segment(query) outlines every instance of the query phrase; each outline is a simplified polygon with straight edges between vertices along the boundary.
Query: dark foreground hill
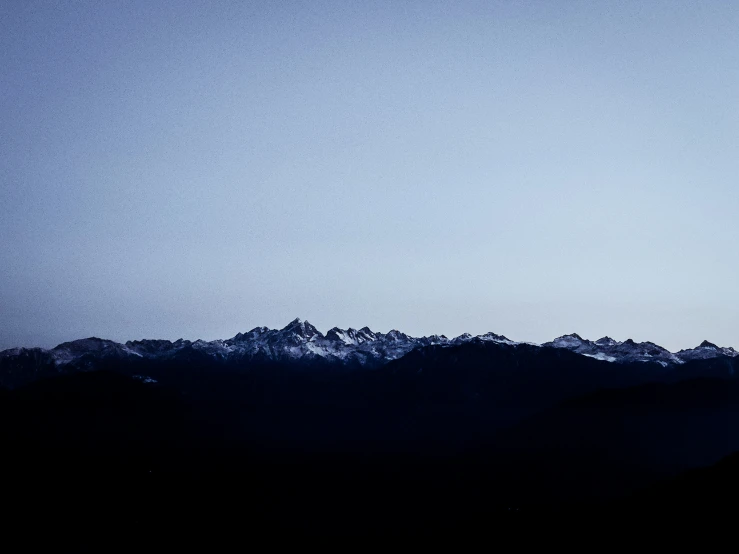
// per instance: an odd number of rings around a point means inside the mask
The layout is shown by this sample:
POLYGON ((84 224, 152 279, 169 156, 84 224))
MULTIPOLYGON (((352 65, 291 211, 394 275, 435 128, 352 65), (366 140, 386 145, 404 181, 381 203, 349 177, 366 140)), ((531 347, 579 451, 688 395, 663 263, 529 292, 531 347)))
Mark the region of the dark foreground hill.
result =
MULTIPOLYGON (((211 434, 236 440, 303 441, 308 446, 341 442, 343 449, 352 443, 383 442, 393 450, 415 442, 445 442, 448 447, 468 448, 471 443, 487 441, 500 430, 566 400, 602 389, 620 388, 655 382, 666 383, 706 376, 730 380, 737 374, 738 357, 721 356, 668 366, 655 362, 612 363, 559 348, 484 341, 470 341, 457 345, 434 345, 417 348, 400 358, 375 368, 349 369, 344 365, 327 363, 324 359, 287 362, 246 362, 217 358, 197 350, 188 350, 185 357, 95 356, 87 354, 64 366, 64 374, 103 370, 152 381, 182 394, 190 404, 198 406, 201 423, 212 425, 211 434)), ((42 358, 26 352, 4 361, 8 375, 61 375, 42 358)))
MULTIPOLYGON (((726 380, 689 381, 593 392, 560 404, 482 442, 468 434, 468 448, 450 447, 446 436, 430 437, 424 424, 431 406, 442 406, 432 419, 466 407, 471 368, 457 367, 457 380, 446 380, 450 389, 402 380, 384 413, 371 400, 378 391, 364 383, 293 379, 293 374, 272 373, 273 380, 250 380, 234 391, 234 399, 248 389, 241 412, 231 399, 219 410, 216 402, 234 381, 213 384, 198 397, 191 388, 180 389, 105 371, 84 373, 47 380, 1 395, 4 493, 6 524, 17 533, 71 533, 86 537, 154 537, 179 543, 235 536, 245 540, 297 540, 312 536, 367 538, 407 537, 417 541, 480 539, 488 541, 545 539, 555 532, 582 538, 598 530, 606 533, 662 518, 658 509, 681 492, 653 493, 650 497, 632 496, 634 490, 652 485, 695 463, 708 463, 735 449, 733 435, 739 398, 736 384, 726 380), (343 441, 368 406, 387 419, 373 431, 388 430, 401 405, 413 407, 402 414, 420 423, 401 431, 414 441, 343 441), (303 434, 319 423, 325 441, 303 434), (296 436, 283 434, 292 421, 300 431, 296 436), (351 391, 354 395, 329 405, 351 391), (275 424, 279 412, 288 414, 275 424), (326 396, 312 397, 320 389, 326 396), (408 429, 422 430, 408 436, 408 429)), ((701 502, 715 500, 714 494, 689 480, 690 493, 701 502)), ((475 420, 475 410, 451 421, 462 426, 475 420)), ((433 364, 424 364, 422 373, 434 377, 433 364)), ((395 366, 394 376, 406 370, 395 366)))

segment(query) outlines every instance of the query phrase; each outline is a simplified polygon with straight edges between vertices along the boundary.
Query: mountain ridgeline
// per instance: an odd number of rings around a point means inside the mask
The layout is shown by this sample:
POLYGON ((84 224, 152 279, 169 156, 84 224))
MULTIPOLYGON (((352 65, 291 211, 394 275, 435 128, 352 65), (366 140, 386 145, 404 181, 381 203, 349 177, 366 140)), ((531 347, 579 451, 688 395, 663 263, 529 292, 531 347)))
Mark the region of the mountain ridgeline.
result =
MULTIPOLYGON (((608 337, 592 342, 570 334, 541 345, 517 342, 493 333, 473 337, 469 333, 452 339, 442 336, 415 338, 395 330, 381 334, 365 329, 332 329, 324 335, 308 322, 297 319, 282 329, 257 328, 224 341, 142 340, 123 344, 95 337, 64 343, 52 349, 12 349, 0 353, 0 384, 10 390, 53 377, 107 370, 147 385, 178 392, 199 415, 193 419, 233 441, 270 441, 309 448, 338 447, 346 450, 372 448, 395 450, 443 449, 455 452, 495 442, 499 432, 566 401, 606 389, 619 391, 655 383, 670 384, 697 379, 733 380, 739 367, 738 352, 705 342, 696 348, 673 353, 652 343, 618 342, 608 337)), ((214 435, 201 429, 203 436, 214 435)))
MULTIPOLYGON (((341 369, 378 368, 419 348, 435 346, 446 348, 468 344, 484 344, 520 346, 522 351, 533 344, 513 341, 502 335, 491 333, 475 336, 465 334, 450 339, 443 335, 413 337, 394 329, 386 333, 373 332, 368 326, 358 330, 333 327, 324 335, 308 322, 296 319, 280 330, 258 327, 225 340, 143 340, 129 341, 124 344, 94 337, 63 343, 51 349, 33 348, 15 348, 0 352, 0 385, 11 389, 42 377, 93 369, 106 362, 119 362, 134 365, 140 362, 158 361, 164 363, 178 362, 209 363, 237 370, 247 370, 252 367, 270 365, 308 366, 341 369)), ((606 337, 592 342, 572 333, 540 345, 541 350, 563 349, 602 361, 623 364, 635 362, 654 363, 673 369, 689 361, 712 359, 733 359, 739 355, 733 348, 721 348, 707 341, 695 348, 673 353, 651 342, 637 343, 630 339, 622 342, 606 337)))
MULTIPOLYGON (((142 340, 123 344, 96 338, 67 342, 52 349, 20 348, 0 352, 0 413, 6 423, 0 436, 11 455, 3 461, 7 471, 53 488, 61 483, 88 483, 91 506, 102 501, 97 483, 108 483, 114 502, 107 504, 123 526, 148 518, 162 522, 161 504, 178 524, 202 513, 198 505, 218 506, 222 495, 251 498, 238 517, 250 518, 254 525, 315 532, 331 522, 331 532, 365 533, 369 530, 477 529, 482 519, 510 525, 512 514, 548 514, 565 509, 589 513, 593 506, 620 499, 693 468, 710 465, 739 449, 739 357, 734 350, 705 342, 693 349, 673 353, 654 344, 567 335, 541 345, 513 341, 500 334, 412 337, 403 333, 333 328, 324 335, 309 323, 297 319, 282 329, 257 328, 224 341, 142 340), (383 507, 381 523, 374 508, 386 498, 403 499, 383 507)), ((228 519, 238 516, 222 509, 210 515, 228 519)), ((79 493, 63 487, 56 498, 79 493)), ((15 493, 24 502, 28 491, 22 487, 15 493)), ((88 517, 108 517, 96 511, 88 517)))

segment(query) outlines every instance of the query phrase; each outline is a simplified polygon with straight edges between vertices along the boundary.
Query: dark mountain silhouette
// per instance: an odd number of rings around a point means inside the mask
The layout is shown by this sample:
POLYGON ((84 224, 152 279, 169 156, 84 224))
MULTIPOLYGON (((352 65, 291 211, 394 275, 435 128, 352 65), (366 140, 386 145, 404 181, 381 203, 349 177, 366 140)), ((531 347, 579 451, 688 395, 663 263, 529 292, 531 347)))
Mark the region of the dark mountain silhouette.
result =
POLYGON ((690 469, 708 465, 739 449, 739 382, 704 378, 668 384, 654 383, 621 389, 605 389, 564 402, 512 427, 499 435, 494 445, 488 446, 487 458, 511 468, 506 485, 521 502, 527 497, 533 502, 591 501, 623 496, 657 480, 664 479, 690 469))
POLYGON ((736 513, 736 500, 739 493, 739 453, 735 453, 722 459, 713 465, 694 469, 652 485, 624 499, 613 506, 617 511, 629 512, 641 517, 647 514, 660 513, 663 520, 680 521, 689 521, 693 525, 704 524, 708 521, 719 523, 736 513))
MULTIPOLYGON (((79 357, 71 374, 43 379, 0 395, 4 475, 10 476, 4 499, 24 526, 71 529, 81 524, 111 533, 133 534, 153 529, 162 536, 188 529, 237 529, 251 537, 320 535, 441 537, 509 535, 573 518, 580 522, 619 512, 632 493, 692 467, 710 464, 738 448, 733 431, 739 423, 739 383, 734 380, 736 358, 725 356, 691 361, 674 367, 642 362, 614 364, 560 348, 468 340, 461 344, 423 346, 378 368, 351 372, 319 359, 243 364, 209 355, 194 347, 167 358, 117 355, 117 346, 99 346, 112 355, 79 357), (72 497, 79 508, 69 509, 72 497)), ((47 367, 29 354, 28 368, 47 367)))
MULTIPOLYGON (((373 332, 366 326, 359 330, 332 328, 325 336, 307 321, 296 319, 281 329, 258 327, 225 340, 140 340, 121 343, 95 337, 65 342, 50 350, 17 348, 0 352, 0 385, 9 388, 21 386, 44 376, 99 369, 101 365, 112 361, 132 365, 141 362, 173 362, 207 364, 238 371, 246 371, 255 366, 277 364, 299 368, 320 366, 341 371, 375 369, 424 347, 450 348, 468 344, 513 346, 525 351, 539 346, 513 341, 504 336, 490 332, 476 336, 465 333, 453 339, 440 335, 413 337, 394 329, 386 333, 373 332)), ((620 342, 606 336, 594 342, 574 334, 569 334, 544 344, 543 348, 571 351, 584 356, 618 365, 645 364, 655 370, 658 365, 668 372, 677 370, 686 362, 697 360, 721 361, 734 365, 739 359, 738 353, 731 348, 721 348, 706 341, 696 348, 673 353, 651 342, 638 343, 630 339, 620 342)))

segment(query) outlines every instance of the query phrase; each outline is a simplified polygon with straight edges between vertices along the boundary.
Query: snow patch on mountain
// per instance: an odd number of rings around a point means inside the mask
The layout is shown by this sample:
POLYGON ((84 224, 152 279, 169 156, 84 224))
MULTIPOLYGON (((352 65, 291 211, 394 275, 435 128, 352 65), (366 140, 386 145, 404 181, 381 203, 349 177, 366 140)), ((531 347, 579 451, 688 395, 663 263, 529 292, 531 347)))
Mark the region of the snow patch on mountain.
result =
POLYGON ((720 356, 734 357, 739 356, 739 352, 730 347, 720 347, 708 341, 704 341, 697 347, 692 349, 680 350, 677 354, 682 360, 708 359, 720 356))
POLYGON ((637 343, 630 339, 620 342, 608 337, 604 337, 595 341, 585 339, 576 334, 562 336, 542 345, 543 347, 564 348, 583 355, 606 361, 623 363, 630 362, 663 362, 667 364, 682 364, 685 360, 679 356, 670 352, 666 349, 651 342, 637 343))
POLYGON ((603 353, 599 353, 595 354, 584 354, 585 356, 593 358, 599 360, 613 363, 617 361, 617 358, 613 357, 614 356, 609 356, 603 353))

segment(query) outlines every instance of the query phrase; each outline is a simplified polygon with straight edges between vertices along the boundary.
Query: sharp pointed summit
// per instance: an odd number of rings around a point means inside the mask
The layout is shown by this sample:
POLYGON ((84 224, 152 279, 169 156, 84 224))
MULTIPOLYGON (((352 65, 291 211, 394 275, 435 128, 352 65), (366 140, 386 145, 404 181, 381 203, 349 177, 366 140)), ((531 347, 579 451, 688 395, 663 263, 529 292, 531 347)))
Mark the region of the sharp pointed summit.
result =
POLYGON ((317 336, 323 336, 310 322, 297 318, 296 318, 280 331, 294 333, 305 338, 310 339, 317 336))

